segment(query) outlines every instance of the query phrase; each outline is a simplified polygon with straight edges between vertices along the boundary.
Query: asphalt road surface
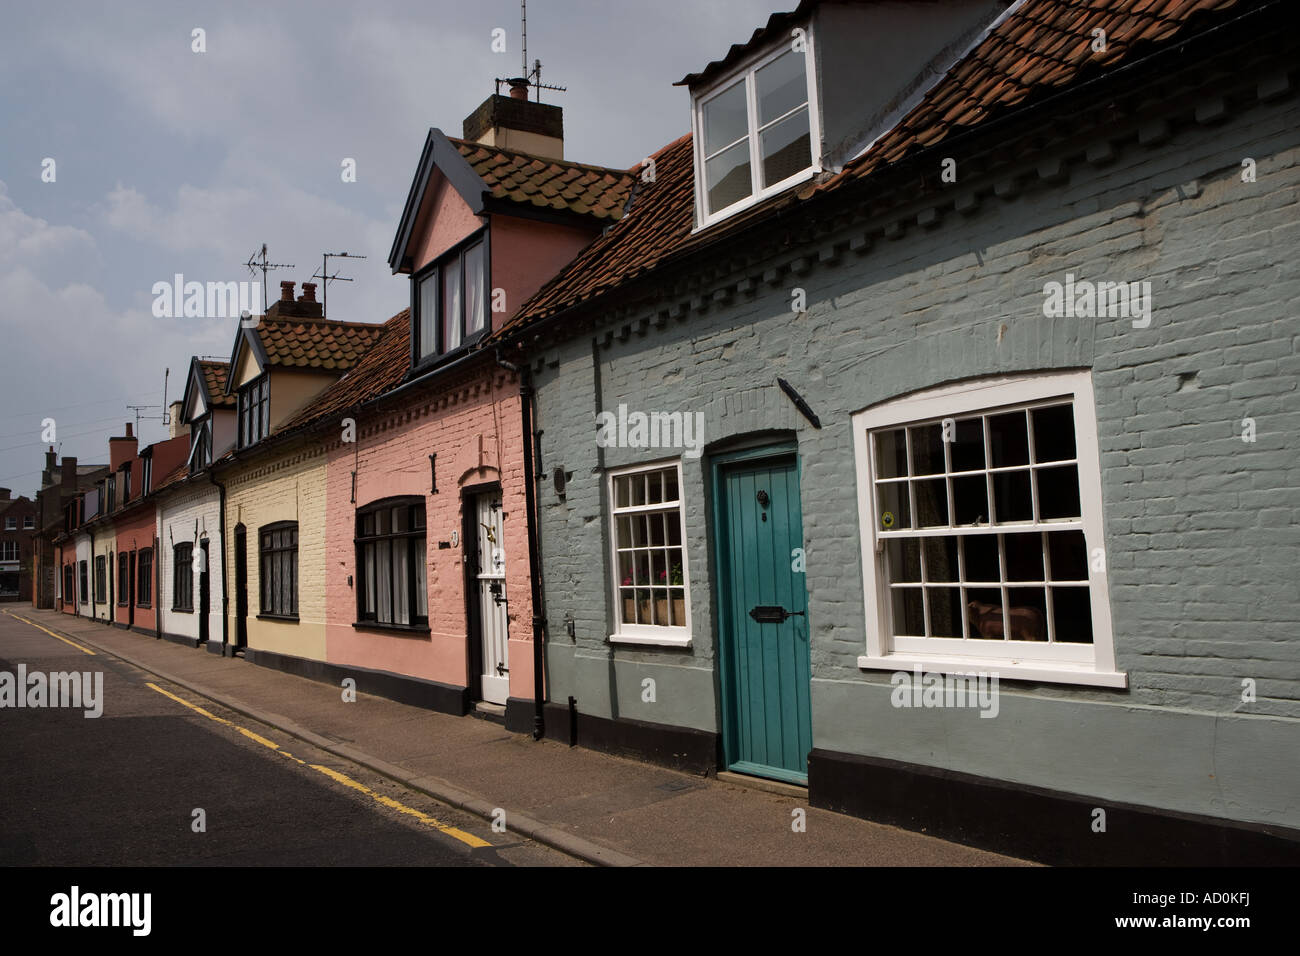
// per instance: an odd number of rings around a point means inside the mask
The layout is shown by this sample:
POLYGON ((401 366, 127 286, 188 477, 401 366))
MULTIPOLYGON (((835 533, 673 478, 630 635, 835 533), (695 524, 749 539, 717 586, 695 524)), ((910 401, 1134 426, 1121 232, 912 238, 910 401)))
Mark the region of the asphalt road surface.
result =
POLYGON ((103 653, 92 656, 24 622, 0 612, 0 671, 17 675, 20 663, 30 672, 102 672, 103 715, 89 720, 82 709, 0 707, 0 866, 59 865, 102 866, 236 865, 349 866, 572 866, 578 861, 511 833, 494 833, 489 823, 267 727, 103 653), (168 694, 207 711, 212 717, 196 712, 168 694), (196 810, 202 810, 203 832, 196 832, 196 810))

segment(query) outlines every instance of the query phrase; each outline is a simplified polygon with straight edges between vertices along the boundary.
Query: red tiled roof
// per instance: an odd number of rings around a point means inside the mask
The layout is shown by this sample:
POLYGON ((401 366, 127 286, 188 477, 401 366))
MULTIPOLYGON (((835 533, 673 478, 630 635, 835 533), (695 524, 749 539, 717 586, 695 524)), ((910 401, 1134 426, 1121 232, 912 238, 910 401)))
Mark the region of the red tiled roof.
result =
POLYGON ((345 371, 355 366, 365 352, 380 336, 383 326, 375 324, 339 322, 321 319, 263 316, 256 329, 269 366, 307 368, 345 371))
POLYGON ((881 167, 898 161, 915 148, 931 146, 957 131, 979 125, 996 112, 1020 104, 1033 94, 1060 89, 1077 80, 1084 71, 1110 68, 1130 59, 1136 47, 1165 43, 1181 31, 1195 14, 1237 6, 1242 0, 1027 0, 946 75, 900 123, 877 142, 867 154, 824 183, 801 190, 801 197, 835 188, 843 181, 864 178, 881 167), (1098 54, 1092 50, 1094 28, 1105 30, 1107 51, 1098 54))
POLYGON ((220 361, 206 360, 198 360, 198 365, 203 377, 209 406, 218 408, 225 407, 235 407, 237 403, 237 396, 225 394, 226 384, 229 371, 229 363, 220 361))
POLYGON ((281 427, 281 432, 307 425, 311 422, 356 406, 400 384, 410 365, 409 308, 394 316, 381 325, 369 326, 380 333, 372 345, 350 371, 331 385, 281 427))
POLYGON ((640 185, 629 214, 599 237, 520 309, 499 335, 585 302, 656 267, 666 260, 727 234, 763 213, 865 178, 920 148, 931 146, 954 134, 976 126, 1039 93, 1057 91, 1077 80, 1086 69, 1112 68, 1132 58, 1135 50, 1172 41, 1195 14, 1232 8, 1244 0, 1026 0, 941 79, 903 120, 874 143, 868 152, 825 181, 782 193, 693 236, 694 216, 693 150, 689 133, 656 153, 656 182, 640 185), (1107 53, 1095 54, 1091 49, 1093 27, 1106 29, 1107 53))
POLYGON ((637 177, 629 171, 551 159, 448 137, 476 173, 481 178, 494 198, 533 207, 565 211, 613 221, 621 217, 629 194, 637 177))

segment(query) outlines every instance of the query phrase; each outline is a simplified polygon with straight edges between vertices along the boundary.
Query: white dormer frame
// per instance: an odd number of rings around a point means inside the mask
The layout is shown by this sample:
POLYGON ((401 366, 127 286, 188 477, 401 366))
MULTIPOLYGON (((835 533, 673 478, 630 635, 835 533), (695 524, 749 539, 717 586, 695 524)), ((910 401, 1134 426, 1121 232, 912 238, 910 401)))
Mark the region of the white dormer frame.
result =
POLYGON ((793 48, 795 37, 787 34, 780 42, 748 56, 711 83, 692 92, 692 125, 694 156, 695 202, 695 232, 705 229, 817 175, 821 170, 821 114, 817 86, 817 66, 814 30, 811 20, 799 26, 803 36, 809 119, 811 164, 808 168, 766 188, 760 188, 761 154, 759 150, 757 97, 754 77, 757 71, 793 48), (703 107, 710 100, 731 88, 738 80, 746 84, 747 114, 751 179, 751 195, 718 211, 708 210, 705 185, 703 107))

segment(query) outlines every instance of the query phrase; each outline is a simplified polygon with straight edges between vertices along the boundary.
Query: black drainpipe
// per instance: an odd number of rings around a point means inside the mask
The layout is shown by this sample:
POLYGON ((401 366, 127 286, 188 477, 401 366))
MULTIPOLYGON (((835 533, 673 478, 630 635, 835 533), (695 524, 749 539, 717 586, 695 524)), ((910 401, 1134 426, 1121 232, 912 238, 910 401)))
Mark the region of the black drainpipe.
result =
POLYGON ((547 629, 540 576, 541 568, 538 544, 536 507, 534 487, 534 461, 533 390, 529 365, 518 366, 503 360, 499 348, 495 357, 498 365, 519 374, 523 437, 526 522, 530 565, 530 585, 533 614, 532 621, 535 708, 533 735, 536 740, 544 737, 544 705, 545 701, 543 640, 547 629))
POLYGON ((161 568, 159 558, 159 547, 160 537, 156 536, 153 538, 152 559, 152 568, 154 580, 154 585, 152 597, 155 616, 155 623, 156 639, 162 639, 162 606, 160 584, 161 586, 161 568))
MULTIPOLYGON (((88 527, 87 531, 90 537, 90 557, 87 570, 89 595, 92 610, 91 621, 96 620, 95 583, 94 579, 95 537, 93 529, 88 527)), ((79 595, 79 583, 80 575, 79 560, 75 556, 75 536, 74 538, 74 563, 76 576, 74 583, 79 595)), ((112 626, 112 608, 110 604, 109 613, 109 625, 112 626)))
POLYGON ((223 656, 230 654, 229 637, 228 592, 226 550, 225 546, 226 508, 226 486, 217 480, 210 469, 208 475, 210 482, 219 489, 220 505, 220 538, 222 581, 222 620, 223 656))

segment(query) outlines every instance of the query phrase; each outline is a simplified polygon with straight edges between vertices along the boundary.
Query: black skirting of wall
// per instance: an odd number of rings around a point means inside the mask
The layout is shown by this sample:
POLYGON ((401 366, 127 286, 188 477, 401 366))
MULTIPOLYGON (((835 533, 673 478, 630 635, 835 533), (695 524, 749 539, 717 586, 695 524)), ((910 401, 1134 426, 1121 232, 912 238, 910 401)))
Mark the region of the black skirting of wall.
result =
POLYGON ((246 648, 244 657, 249 662, 324 683, 340 686, 344 678, 356 680, 356 691, 427 709, 459 716, 468 713, 470 706, 469 688, 376 670, 339 665, 260 650, 246 648))
POLYGON ((213 641, 209 640, 203 644, 209 652, 222 657, 230 656, 227 650, 227 645, 221 642, 213 641))
MULTIPOLYGON (((159 635, 163 640, 190 647, 199 647, 199 642, 197 638, 165 632, 159 635)), ((150 636, 154 636, 152 632, 150 636)))
POLYGON ((809 800, 812 806, 882 822, 964 844, 1055 865, 1164 866, 1247 866, 1300 864, 1300 831, 1116 803, 903 762, 814 749, 809 756, 809 800), (1105 832, 1094 832, 1095 809, 1105 810, 1105 832))
POLYGON ((515 733, 533 733, 534 701, 531 699, 508 698, 506 703, 505 718, 505 726, 508 731, 515 733))
POLYGON ((628 719, 610 719, 577 712, 575 728, 571 728, 570 713, 567 705, 547 702, 544 709, 545 737, 569 744, 572 729, 576 729, 576 744, 595 750, 644 760, 674 769, 697 773, 715 772, 720 764, 720 739, 718 733, 628 719))

